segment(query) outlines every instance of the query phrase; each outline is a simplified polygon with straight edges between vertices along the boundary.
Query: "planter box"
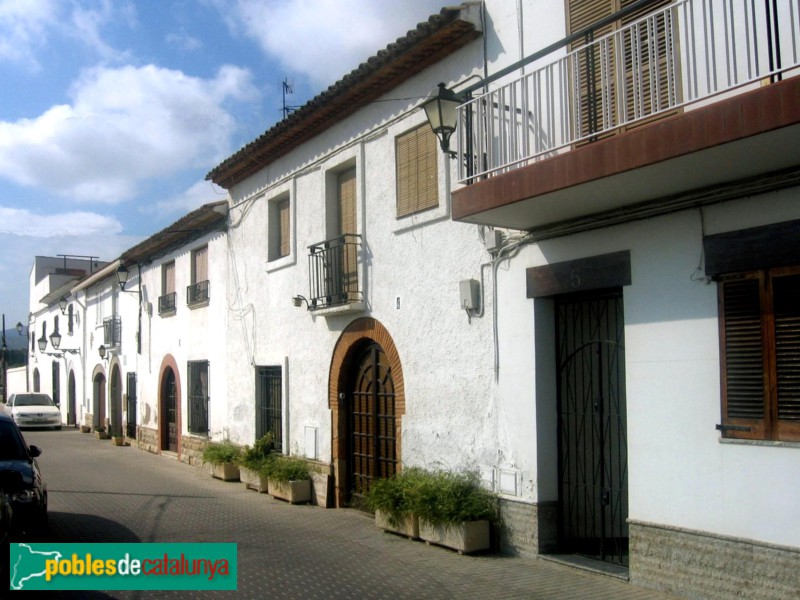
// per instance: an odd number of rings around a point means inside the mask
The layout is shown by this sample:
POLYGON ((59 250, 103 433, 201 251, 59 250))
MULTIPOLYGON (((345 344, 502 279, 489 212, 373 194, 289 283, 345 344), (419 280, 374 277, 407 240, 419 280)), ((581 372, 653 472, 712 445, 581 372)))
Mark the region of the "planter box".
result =
POLYGON ((109 439, 109 435, 106 432, 102 431, 95 431, 95 434, 96 438, 102 440, 109 439))
POLYGON ((212 477, 226 481, 238 481, 240 478, 240 472, 238 466, 233 463, 222 463, 218 464, 211 464, 210 467, 212 477))
POLYGON ((114 445, 117 446, 124 446, 126 445, 124 436, 112 436, 112 440, 114 445))
POLYGON ((393 525, 385 514, 378 510, 375 511, 375 522, 376 526, 384 531, 395 533, 408 537, 410 539, 418 539, 420 536, 419 518, 415 515, 409 515, 403 518, 397 526, 393 525))
POLYGON ((80 431, 83 433, 90 433, 91 431, 91 426, 87 425, 81 425, 80 427, 80 431))
POLYGON ((269 494, 276 498, 285 500, 292 504, 296 504, 309 502, 311 497, 311 480, 305 480, 280 482, 269 480, 268 490, 269 494))
POLYGON ((262 475, 257 471, 246 467, 240 466, 239 469, 240 473, 239 474, 240 481, 245 484, 246 488, 255 490, 261 493, 268 493, 268 478, 262 475))
POLYGON ((485 520, 464 522, 455 524, 439 525, 434 525, 420 518, 419 528, 420 538, 429 543, 440 545, 456 550, 461 554, 475 552, 490 548, 490 531, 489 522, 485 520))

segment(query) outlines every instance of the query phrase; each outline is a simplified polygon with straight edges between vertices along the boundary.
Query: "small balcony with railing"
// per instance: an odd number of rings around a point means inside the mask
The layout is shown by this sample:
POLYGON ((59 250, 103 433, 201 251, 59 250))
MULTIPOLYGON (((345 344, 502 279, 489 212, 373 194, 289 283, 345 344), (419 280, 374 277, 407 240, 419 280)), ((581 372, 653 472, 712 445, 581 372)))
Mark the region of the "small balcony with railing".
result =
POLYGON ((309 246, 309 288, 308 309, 323 314, 339 314, 353 312, 364 311, 363 292, 359 275, 359 258, 361 254, 361 236, 356 234, 345 234, 340 236, 309 246))
POLYGON ((208 305, 210 296, 209 293, 209 288, 210 282, 206 280, 187 285, 187 295, 186 299, 187 305, 191 308, 196 308, 208 305))
POLYGON ((103 344, 107 347, 117 347, 121 345, 121 316, 110 316, 103 319, 103 327, 104 333, 103 344))
POLYGON ((169 316, 175 314, 176 310, 176 292, 169 292, 158 297, 158 311, 160 316, 169 316))
POLYGON ((797 184, 800 163, 800 13, 797 0, 730 2, 726 0, 677 0, 643 15, 647 3, 641 2, 581 30, 484 81, 492 90, 477 96, 475 85, 459 109, 454 149, 458 162, 458 184, 453 191, 453 217, 457 220, 537 231, 601 217, 622 218, 632 210, 653 210, 654 204, 674 210, 697 203, 698 197, 725 186, 747 185, 756 191, 797 184))

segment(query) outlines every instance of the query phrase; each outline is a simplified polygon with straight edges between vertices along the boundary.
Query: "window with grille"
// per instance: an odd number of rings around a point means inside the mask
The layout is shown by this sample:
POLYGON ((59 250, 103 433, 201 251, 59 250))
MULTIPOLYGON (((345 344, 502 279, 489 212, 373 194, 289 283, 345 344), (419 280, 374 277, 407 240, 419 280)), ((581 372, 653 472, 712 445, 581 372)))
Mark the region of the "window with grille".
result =
POLYGON ((190 433, 201 434, 208 434, 208 428, 209 376, 209 361, 188 361, 188 381, 189 385, 188 396, 188 416, 189 424, 188 428, 190 433))
POLYGON ((280 259, 290 254, 290 198, 288 196, 275 200, 270 200, 268 220, 269 225, 268 240, 269 247, 268 252, 268 260, 271 261, 280 259))
POLYGON ((282 381, 281 366, 258 366, 256 370, 256 440, 269 433, 273 436, 275 449, 279 451, 282 449, 282 381))
POLYGON ((720 329, 722 384, 722 431, 724 437, 767 440, 800 441, 800 267, 783 267, 725 276, 719 281, 720 329))
POLYGON ((68 334, 71 335, 74 333, 74 305, 70 304, 68 307, 68 334))
POLYGON ((439 203, 438 192, 438 149, 437 140, 430 127, 426 124, 398 137, 396 143, 397 199, 397 218, 437 207, 439 203))

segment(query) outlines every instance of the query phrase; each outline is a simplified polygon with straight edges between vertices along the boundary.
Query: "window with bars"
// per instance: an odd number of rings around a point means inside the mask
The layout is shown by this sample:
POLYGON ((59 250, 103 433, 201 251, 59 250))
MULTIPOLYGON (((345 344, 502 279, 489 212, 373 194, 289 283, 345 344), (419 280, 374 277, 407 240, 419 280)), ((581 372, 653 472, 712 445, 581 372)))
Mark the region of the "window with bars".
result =
POLYGON ((268 237, 268 260, 271 261, 277 260, 290 254, 290 200, 288 196, 269 201, 269 207, 268 224, 269 228, 268 237))
POLYGON ((430 127, 426 124, 400 136, 396 140, 397 211, 398 218, 436 207, 439 203, 438 190, 438 149, 437 140, 430 127))
POLYGON ((208 434, 208 428, 209 376, 209 361, 188 361, 188 382, 189 386, 188 395, 188 418, 189 422, 188 429, 190 433, 201 434, 208 434))
POLYGON ((74 333, 74 305, 70 304, 68 307, 68 334, 71 335, 74 333))
POLYGON ((718 286, 719 296, 722 391, 722 432, 724 437, 767 440, 800 441, 800 267, 784 267, 749 272, 721 277, 718 286))
POLYGON ((126 426, 126 434, 129 438, 136 439, 137 398, 137 374, 134 372, 127 373, 126 398, 126 413, 127 417, 126 426))
POLYGON ((258 366, 256 370, 256 440, 269 433, 273 436, 275 449, 279 452, 282 448, 282 379, 281 366, 258 366))

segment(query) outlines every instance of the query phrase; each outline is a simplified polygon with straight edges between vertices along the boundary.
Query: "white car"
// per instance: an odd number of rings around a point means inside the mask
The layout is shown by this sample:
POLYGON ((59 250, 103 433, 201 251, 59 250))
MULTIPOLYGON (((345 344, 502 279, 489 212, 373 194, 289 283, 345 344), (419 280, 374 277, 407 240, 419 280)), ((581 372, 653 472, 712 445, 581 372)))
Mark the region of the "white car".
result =
POLYGON ((10 395, 4 411, 10 415, 19 428, 30 427, 53 427, 61 430, 62 420, 60 408, 55 404, 49 395, 42 393, 18 393, 10 395))

